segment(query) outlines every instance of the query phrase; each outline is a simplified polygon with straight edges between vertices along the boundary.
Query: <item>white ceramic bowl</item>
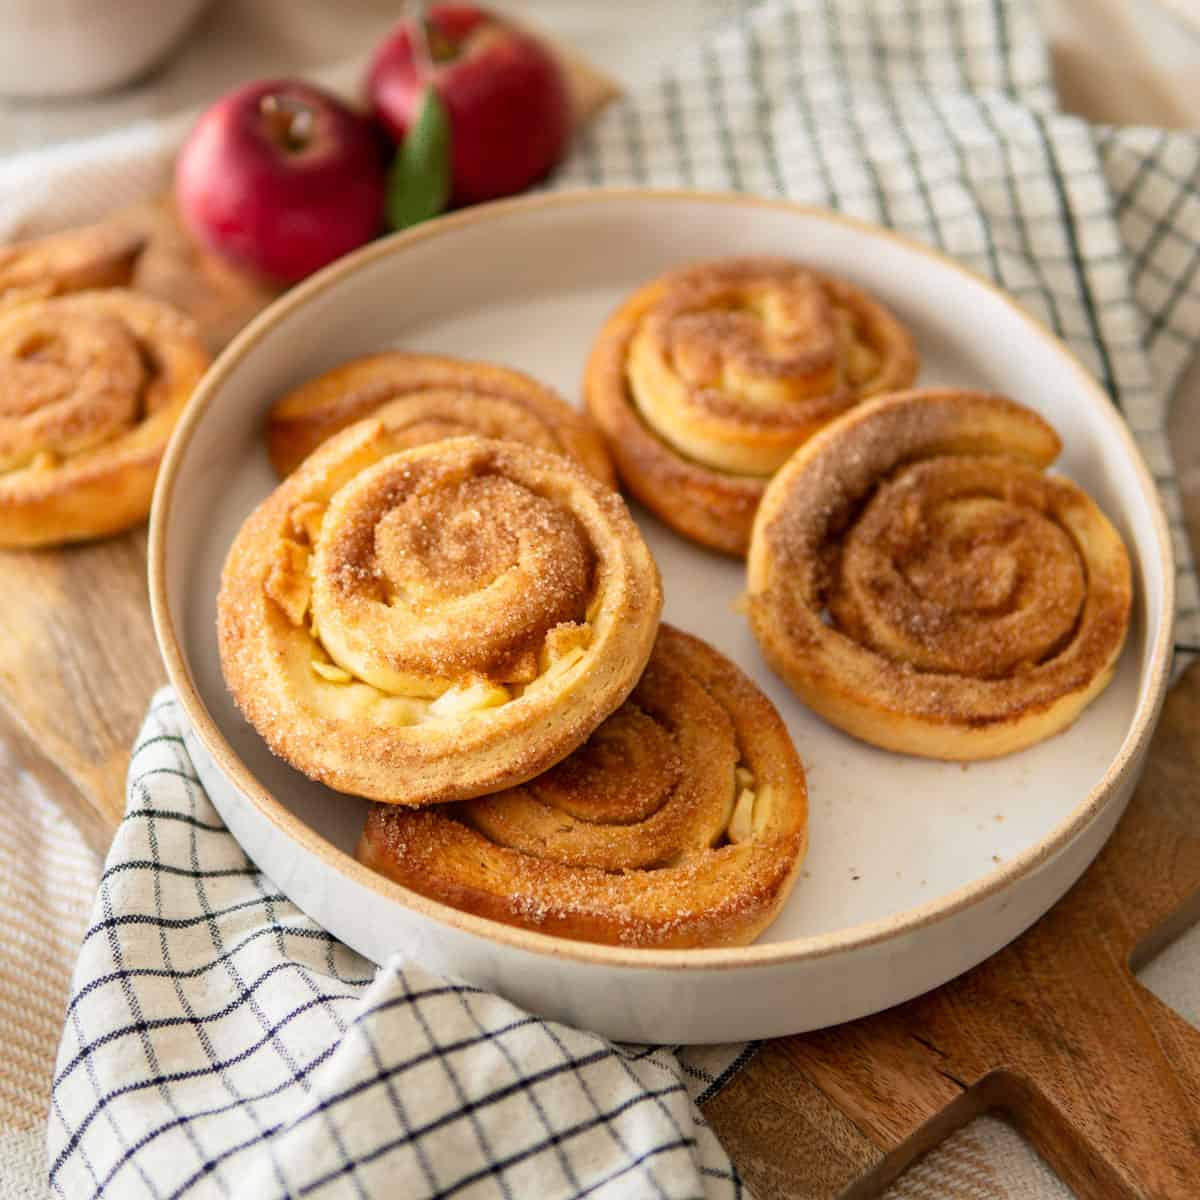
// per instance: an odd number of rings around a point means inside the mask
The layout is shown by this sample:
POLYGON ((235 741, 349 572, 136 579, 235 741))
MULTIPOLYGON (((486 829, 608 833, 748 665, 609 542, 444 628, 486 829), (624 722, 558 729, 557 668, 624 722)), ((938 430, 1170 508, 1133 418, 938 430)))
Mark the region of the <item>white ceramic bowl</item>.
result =
POLYGON ((210 0, 0 0, 0 94, 26 97, 84 95, 109 89, 131 81, 153 66, 173 48, 210 0))
POLYGON ((889 1006, 937 985, 996 951, 1043 913, 1078 877, 1112 830, 1134 786, 1166 686, 1173 606, 1173 573, 1166 522, 1152 480, 1111 403, 1061 344, 993 287, 918 244, 830 213, 743 197, 625 190, 533 197, 467 210, 366 248, 290 292, 247 328, 214 365, 180 424, 161 473, 151 528, 151 595, 162 654, 195 730, 188 742, 201 777, 234 835, 282 891, 346 942, 378 961, 399 950, 435 969, 498 990, 536 1011, 625 1039, 702 1043, 785 1034, 843 1021, 889 1006), (1048 416, 1065 438, 1061 468, 1086 486, 1124 535, 1136 567, 1136 616, 1114 683, 1071 730, 1024 753, 967 768, 892 755, 855 742, 814 717, 765 666, 743 619, 730 606, 744 585, 741 564, 697 549, 642 512, 635 513, 663 570, 667 619, 707 639, 747 669, 780 708, 809 771, 812 843, 800 882, 779 919, 754 947, 699 951, 650 951, 586 945, 503 926, 425 900, 367 871, 350 857, 366 808, 362 801, 328 792, 273 758, 227 697, 217 662, 214 603, 222 559, 241 520, 274 483, 260 439, 264 411, 283 390, 345 359, 390 345, 487 358, 525 368, 577 399, 585 353, 603 317, 625 293, 669 266, 704 257, 756 252, 784 253, 846 275, 878 295, 912 326, 923 355, 921 382, 982 386, 1010 393, 1048 416))

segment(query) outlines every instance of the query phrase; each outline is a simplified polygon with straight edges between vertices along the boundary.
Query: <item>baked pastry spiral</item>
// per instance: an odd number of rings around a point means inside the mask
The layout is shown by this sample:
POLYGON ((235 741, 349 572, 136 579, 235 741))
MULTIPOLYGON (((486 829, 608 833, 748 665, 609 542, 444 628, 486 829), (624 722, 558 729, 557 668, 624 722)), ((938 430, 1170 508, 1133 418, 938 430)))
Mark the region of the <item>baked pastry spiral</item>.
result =
POLYGON ((746 258, 696 264, 670 273, 640 288, 607 320, 590 355, 585 374, 586 405, 604 432, 621 478, 639 500, 680 533, 714 549, 737 555, 746 553, 754 514, 770 476, 819 428, 864 397, 910 385, 919 363, 911 338, 901 324, 875 300, 847 282, 781 258, 746 258))
POLYGON ((664 624, 644 674, 625 703, 571 756, 523 786, 436 809, 371 808, 357 851, 362 863, 421 894, 495 920, 581 940, 638 946, 691 947, 749 943, 774 919, 790 891, 806 846, 807 803, 804 772, 782 721, 769 701, 735 665, 706 644, 664 624))
POLYGON ((275 752, 300 770, 336 789, 391 803, 416 804, 466 797, 525 781, 571 752, 628 695, 650 654, 662 601, 657 569, 621 498, 569 460, 516 443, 465 436, 405 449, 406 422, 400 413, 398 438, 393 437, 390 408, 345 429, 309 456, 245 522, 227 557, 218 604, 221 659, 225 678, 239 706, 275 752))
POLYGON ((121 288, 35 300, 0 310, 0 546, 36 546, 97 537, 130 527, 146 517, 160 460, 173 426, 210 360, 191 320, 159 301, 121 288))
POLYGON ((137 232, 111 224, 86 227, 0 247, 0 304, 4 305, 85 290, 124 286, 130 282, 137 257, 144 244, 144 238, 137 232))
POLYGON ((768 660, 807 704, 841 729, 881 747, 934 758, 962 760, 992 757, 1024 748, 1067 727, 1109 682, 1126 633, 1131 607, 1131 571, 1125 547, 1113 527, 1083 490, 1068 479, 1043 473, 1062 447, 1056 432, 1035 413, 1001 396, 946 390, 909 392, 878 398, 853 410, 804 446, 771 482, 756 519, 748 565, 748 610, 755 635, 768 660))
POLYGON ((414 446, 448 437, 470 435, 513 440, 570 457, 607 485, 615 487, 615 476, 602 439, 588 418, 547 387, 519 371, 486 363, 397 351, 364 357, 342 364, 285 395, 270 410, 265 431, 271 462, 281 478, 291 472, 313 449, 337 431, 389 404, 398 415, 389 419, 396 445, 414 446))

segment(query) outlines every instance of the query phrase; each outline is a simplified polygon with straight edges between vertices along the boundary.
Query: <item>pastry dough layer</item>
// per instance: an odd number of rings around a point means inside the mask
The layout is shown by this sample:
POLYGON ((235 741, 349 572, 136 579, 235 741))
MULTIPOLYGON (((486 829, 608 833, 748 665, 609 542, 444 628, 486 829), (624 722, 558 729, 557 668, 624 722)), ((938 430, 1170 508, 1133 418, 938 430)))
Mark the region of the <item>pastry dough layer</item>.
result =
POLYGON ((910 385, 919 364, 909 333, 883 306, 853 285, 786 259, 765 257, 699 263, 667 274, 636 291, 605 323, 589 359, 585 379, 587 406, 606 436, 620 476, 639 499, 685 536, 731 554, 745 554, 755 509, 772 474, 818 429, 865 397, 910 385))
POLYGON ((1045 471, 1061 450, 1056 432, 1034 412, 1001 396, 943 389, 894 394, 860 405, 805 445, 771 483, 756 518, 749 560, 748 610, 754 632, 769 662, 807 704, 841 729, 881 747, 934 758, 978 760, 1020 750, 1067 727, 1109 683, 1127 631, 1132 591, 1129 558, 1119 535, 1081 487, 1045 471))
POLYGON ((775 708, 739 669, 704 642, 663 625, 645 673, 625 703, 572 755, 525 785, 435 810, 402 810, 376 805, 369 815, 356 855, 368 866, 423 894, 489 918, 566 937, 617 944, 670 947, 746 944, 774 919, 792 887, 806 846, 807 803, 803 768, 775 708))

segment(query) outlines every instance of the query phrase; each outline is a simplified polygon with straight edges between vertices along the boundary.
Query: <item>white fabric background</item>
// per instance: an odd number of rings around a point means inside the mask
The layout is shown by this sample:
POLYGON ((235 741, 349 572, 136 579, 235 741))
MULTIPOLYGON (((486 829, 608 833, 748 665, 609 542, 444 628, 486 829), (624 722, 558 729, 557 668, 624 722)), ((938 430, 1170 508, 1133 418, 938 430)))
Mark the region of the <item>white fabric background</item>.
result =
MULTIPOLYGON (((76 102, 0 104, 0 153, 12 155, 0 167, 0 238, 34 230, 29 201, 44 176, 45 153, 111 164, 103 183, 113 203, 145 193, 157 180, 122 168, 162 136, 161 123, 240 79, 277 71, 320 72, 342 83, 356 78, 359 63, 331 67, 368 44, 395 17, 397 4, 371 0, 333 5, 292 0, 232 0, 214 6, 181 52, 142 84, 109 96, 76 102)), ((42 1113, 73 949, 82 927, 99 866, 58 812, 21 756, 0 749, 0 934, 8 965, 0 980, 0 1197, 41 1196, 42 1113)), ((599 65, 630 86, 651 75, 676 45, 737 11, 736 0, 682 0, 598 5, 588 0, 515 0, 504 7, 571 41, 599 65)), ((897 1196, 944 1196, 965 1186, 981 1196, 994 1195, 986 1180, 1005 1180, 1004 1195, 1038 1197, 1064 1193, 1002 1123, 983 1119, 908 1174, 893 1192, 897 1196)), ((1200 935, 1199 930, 1181 940, 1146 971, 1147 982, 1195 1021, 1200 1015, 1200 935)), ((1124 119, 1140 110, 1149 119, 1186 118, 1180 89, 1161 74, 1138 110, 1133 68, 1123 89, 1109 89, 1102 102, 1125 104, 1124 119)), ((1190 50, 1181 29, 1152 18, 1139 28, 1151 31, 1156 52, 1178 76, 1200 64, 1200 44, 1190 50)), ((1085 4, 1060 0, 1048 12, 1057 27, 1091 45, 1085 4)), ((89 199, 46 193, 32 209, 55 224, 71 219, 72 203, 91 204, 89 199)), ((1125 43, 1136 68, 1138 52, 1125 43)), ((1106 0, 1092 14, 1113 6, 1106 0)))

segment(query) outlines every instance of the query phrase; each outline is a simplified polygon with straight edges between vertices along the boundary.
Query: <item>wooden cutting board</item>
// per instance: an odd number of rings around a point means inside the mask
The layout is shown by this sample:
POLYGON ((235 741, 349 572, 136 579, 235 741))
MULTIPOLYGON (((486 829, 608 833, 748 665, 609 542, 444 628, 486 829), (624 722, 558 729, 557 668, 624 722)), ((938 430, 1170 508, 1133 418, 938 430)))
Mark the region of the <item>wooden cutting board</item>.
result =
MULTIPOLYGON (((878 1016, 825 1032, 767 1043, 747 1068, 706 1107, 706 1113, 759 1199, 877 1195, 908 1163, 982 1110, 1003 1110, 1083 1198, 1200 1197, 1200 1034, 1138 984, 1131 970, 1200 913, 1200 666, 1175 687, 1151 752, 1145 778, 1113 840, 1079 884, 1051 913, 1009 948, 939 991, 878 1016)), ((141 530, 102 543, 60 551, 2 554, 5 586, 0 591, 0 734, 58 796, 97 847, 105 846, 121 814, 127 753, 151 693, 164 679, 152 633, 145 591, 145 535, 141 530)), ((139 224, 150 240, 136 283, 192 312, 217 349, 271 296, 199 251, 181 233, 168 204, 156 202, 114 218, 139 224)), ((1182 464, 1200 465, 1200 412, 1179 412, 1175 442, 1182 464)), ((1200 517, 1200 470, 1183 470, 1189 513, 1200 517)))
POLYGON ((1200 1195, 1200 1032, 1144 988, 1132 972, 1200 916, 1200 672, 1197 667, 1173 690, 1154 741, 1144 779, 1112 840, 1076 887, 1026 934, 984 964, 940 989, 888 1012, 824 1032, 773 1041, 706 1107, 706 1115, 734 1157, 757 1198, 877 1196, 911 1161, 982 1111, 1003 1112, 1083 1200, 1189 1200, 1200 1195))

